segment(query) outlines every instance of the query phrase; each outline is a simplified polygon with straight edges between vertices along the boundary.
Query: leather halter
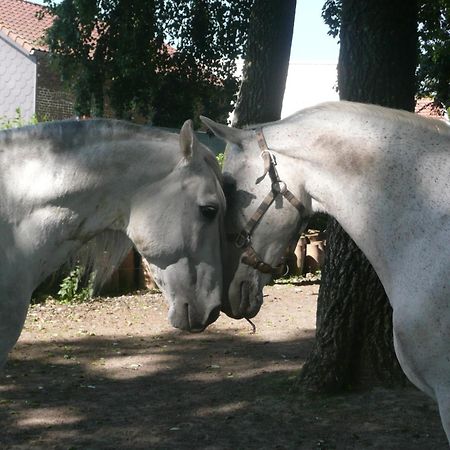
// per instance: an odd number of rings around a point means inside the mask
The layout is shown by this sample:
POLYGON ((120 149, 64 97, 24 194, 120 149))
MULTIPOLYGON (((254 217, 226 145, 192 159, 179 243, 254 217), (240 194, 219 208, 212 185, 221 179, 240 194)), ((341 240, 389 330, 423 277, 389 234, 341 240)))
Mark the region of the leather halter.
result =
POLYGON ((277 163, 275 157, 269 150, 261 127, 254 130, 256 135, 257 141, 261 151, 261 156, 264 161, 265 170, 263 175, 257 179, 257 183, 261 182, 268 173, 271 179, 272 183, 271 189, 239 234, 236 236, 235 243, 236 247, 244 249, 241 261, 245 264, 250 266, 263 273, 272 275, 276 277, 282 276, 286 266, 286 262, 290 249, 298 240, 297 232, 289 245, 286 253, 281 259, 280 264, 274 267, 265 262, 261 258, 251 245, 251 236, 261 219, 275 200, 278 195, 282 196, 297 209, 300 215, 305 212, 305 207, 288 189, 286 183, 281 180, 276 169, 277 163))

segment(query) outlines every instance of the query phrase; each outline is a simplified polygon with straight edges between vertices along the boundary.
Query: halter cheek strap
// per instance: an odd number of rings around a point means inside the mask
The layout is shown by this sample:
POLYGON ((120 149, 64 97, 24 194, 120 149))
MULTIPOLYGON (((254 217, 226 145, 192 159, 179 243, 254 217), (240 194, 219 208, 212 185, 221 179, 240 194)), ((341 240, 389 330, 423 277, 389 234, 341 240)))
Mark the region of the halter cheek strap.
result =
POLYGON ((257 183, 261 182, 268 173, 272 182, 271 189, 238 235, 235 240, 235 245, 239 248, 243 248, 244 250, 241 260, 244 264, 248 265, 265 274, 271 274, 275 277, 281 276, 286 266, 286 262, 288 254, 292 247, 298 240, 297 232, 289 245, 285 256, 282 257, 280 264, 274 267, 262 260, 251 244, 251 238, 254 231, 261 219, 275 200, 278 195, 281 195, 298 210, 299 214, 305 213, 305 207, 288 189, 286 183, 281 180, 276 169, 277 164, 275 157, 269 150, 261 127, 255 130, 257 141, 261 151, 261 156, 264 161, 264 173, 257 181, 257 183))

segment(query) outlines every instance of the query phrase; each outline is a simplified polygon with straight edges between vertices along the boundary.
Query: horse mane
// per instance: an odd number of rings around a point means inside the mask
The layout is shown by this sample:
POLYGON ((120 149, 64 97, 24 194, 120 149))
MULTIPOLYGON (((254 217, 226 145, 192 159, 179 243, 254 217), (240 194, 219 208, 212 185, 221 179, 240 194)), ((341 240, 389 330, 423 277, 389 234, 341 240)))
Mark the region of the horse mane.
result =
POLYGON ((100 119, 78 120, 66 120, 47 122, 11 129, 0 131, 0 143, 8 144, 13 142, 20 143, 22 140, 27 142, 45 140, 51 140, 57 143, 61 143, 65 149, 78 146, 91 140, 96 140, 100 139, 104 141, 113 140, 119 140, 126 137, 130 134, 143 137, 150 136, 153 140, 166 139, 170 136, 178 139, 177 134, 172 132, 155 127, 144 125, 140 125, 120 120, 98 118, 100 119))
POLYGON ((133 247, 133 243, 123 232, 111 230, 104 230, 89 241, 80 249, 75 253, 63 267, 70 270, 77 266, 83 267, 83 284, 87 284, 92 279, 93 294, 98 295, 100 290, 111 277, 114 271, 118 269, 121 263, 133 247))
POLYGON ((297 120, 303 116, 312 115, 316 113, 332 111, 354 115, 358 117, 363 116, 378 119, 383 119, 392 122, 397 122, 425 129, 444 134, 450 134, 450 126, 448 122, 441 120, 422 116, 406 111, 388 108, 383 106, 345 101, 339 101, 335 102, 327 102, 303 109, 282 120, 287 122, 297 120))

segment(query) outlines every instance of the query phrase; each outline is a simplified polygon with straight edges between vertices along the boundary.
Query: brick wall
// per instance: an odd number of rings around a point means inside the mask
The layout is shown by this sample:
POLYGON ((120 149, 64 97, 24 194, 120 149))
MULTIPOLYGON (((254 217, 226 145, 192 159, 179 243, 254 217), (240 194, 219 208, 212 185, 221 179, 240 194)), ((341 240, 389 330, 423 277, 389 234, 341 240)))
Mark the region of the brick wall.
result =
POLYGON ((41 52, 36 52, 37 73, 36 82, 36 105, 35 109, 38 119, 51 120, 57 120, 71 118, 75 117, 74 104, 74 97, 68 88, 64 87, 59 75, 51 66, 48 54, 41 52))

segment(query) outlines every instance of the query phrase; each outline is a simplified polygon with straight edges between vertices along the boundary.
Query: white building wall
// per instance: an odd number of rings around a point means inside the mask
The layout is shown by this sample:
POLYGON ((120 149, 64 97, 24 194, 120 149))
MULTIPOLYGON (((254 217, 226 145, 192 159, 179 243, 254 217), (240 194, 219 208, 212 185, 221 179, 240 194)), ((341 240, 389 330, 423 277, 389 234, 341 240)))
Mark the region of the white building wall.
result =
POLYGON ((25 54, 5 37, 0 34, 0 122, 5 120, 5 118, 10 119, 16 117, 16 109, 20 107, 21 115, 25 120, 29 120, 35 112, 36 65, 33 57, 25 54))
POLYGON ((336 91, 337 79, 337 62, 333 61, 327 62, 320 62, 314 61, 310 62, 290 61, 285 91, 281 116, 283 118, 294 113, 299 110, 322 102, 339 100, 339 96, 336 91))

